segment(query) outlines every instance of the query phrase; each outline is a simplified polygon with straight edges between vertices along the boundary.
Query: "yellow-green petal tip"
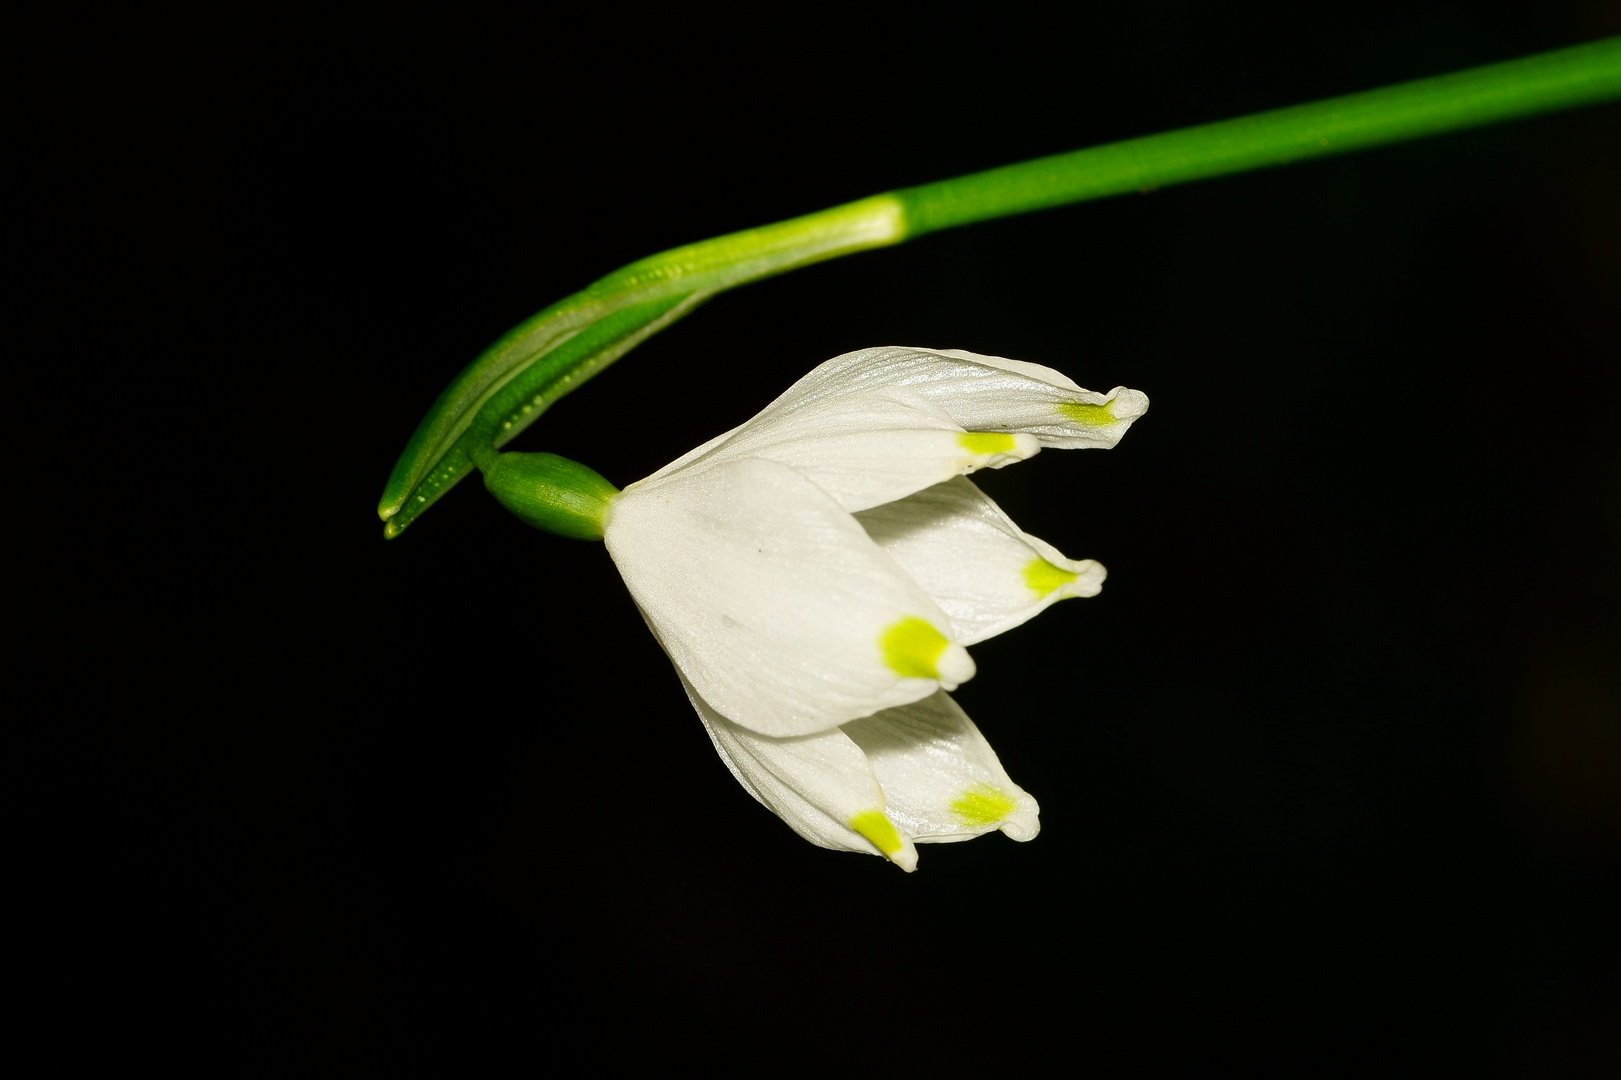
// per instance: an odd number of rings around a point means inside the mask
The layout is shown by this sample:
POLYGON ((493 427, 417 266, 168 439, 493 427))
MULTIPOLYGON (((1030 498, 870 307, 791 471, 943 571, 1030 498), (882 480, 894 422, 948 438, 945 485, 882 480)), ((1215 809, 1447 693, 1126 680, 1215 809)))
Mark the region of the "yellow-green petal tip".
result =
POLYGON ((915 616, 906 616, 886 628, 880 636, 879 645, 885 663, 892 671, 904 677, 939 679, 938 660, 950 644, 947 638, 929 622, 915 616))
POLYGON ((1112 402, 1097 405, 1081 402, 1066 402, 1057 405, 1058 412, 1068 419, 1085 426, 1104 427, 1115 424, 1118 420, 1111 411, 1112 402))
POLYGON ((894 826, 882 811, 870 810, 858 813, 851 818, 849 823, 851 827, 872 843, 886 856, 892 857, 903 849, 904 844, 894 826))
POLYGON ((967 789, 950 804, 950 809, 964 825, 974 828, 988 829, 1006 819, 1016 807, 1016 802, 1010 795, 986 784, 978 783, 967 789))
POLYGON ((1030 561, 1023 570, 1025 584, 1039 597, 1045 597, 1054 591, 1076 580, 1078 573, 1062 568, 1038 556, 1030 561))
POLYGON ((1017 444, 1013 435, 1005 432, 964 432, 958 436, 958 443, 967 451, 978 456, 986 456, 1014 451, 1017 444))

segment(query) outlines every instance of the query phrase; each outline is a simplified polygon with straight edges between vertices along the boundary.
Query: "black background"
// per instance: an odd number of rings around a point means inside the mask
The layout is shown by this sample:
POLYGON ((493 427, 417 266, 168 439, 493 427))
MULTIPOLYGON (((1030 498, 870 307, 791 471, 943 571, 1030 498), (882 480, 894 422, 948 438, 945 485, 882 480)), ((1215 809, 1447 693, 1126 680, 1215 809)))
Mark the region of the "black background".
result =
POLYGON ((1447 1064, 1512 1075, 1603 1075, 1618 1059, 1617 859, 1621 828, 1616 551, 1621 551, 1621 115, 1614 106, 982 225, 816 266, 720 297, 563 401, 514 446, 575 456, 623 486, 751 414, 821 359, 878 343, 967 348, 1056 366, 1090 388, 1140 387, 1153 407, 1112 452, 1048 453, 982 481, 1024 528, 1110 570, 1105 590, 974 649, 980 672, 957 696, 1043 811, 1039 839, 924 847, 918 873, 803 843, 727 776, 602 550, 529 531, 469 482, 388 544, 372 509, 394 458, 441 386, 508 326, 625 262, 665 247, 976 169, 1621 34, 1614 5, 1419 3, 1279 10, 1179 4, 887 14, 829 9, 729 18, 615 11, 563 22, 309 24, 270 13, 200 26, 94 21, 70 40, 91 92, 59 72, 30 98, 61 205, 43 278, 74 298, 51 334, 95 381, 71 432, 96 483, 97 544, 61 543, 98 616, 62 621, 79 680, 113 689, 106 725, 123 801, 97 817, 80 917, 110 931, 92 982, 158 1046, 271 1073, 396 1070, 436 1055, 542 1069, 583 1048, 598 1065, 648 1054, 757 1069, 1039 1060, 1110 1074, 1153 1062, 1308 1069, 1447 1064))

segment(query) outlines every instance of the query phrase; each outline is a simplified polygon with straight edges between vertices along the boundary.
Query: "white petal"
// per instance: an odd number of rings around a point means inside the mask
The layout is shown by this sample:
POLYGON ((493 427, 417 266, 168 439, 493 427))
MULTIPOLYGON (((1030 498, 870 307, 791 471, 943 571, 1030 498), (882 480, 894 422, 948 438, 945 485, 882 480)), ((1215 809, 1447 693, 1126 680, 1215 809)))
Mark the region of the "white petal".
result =
POLYGON ((1036 436, 1044 446, 1067 449, 1113 447, 1148 406, 1146 394, 1121 386, 1104 393, 1083 389, 1067 376, 1043 365, 957 350, 927 350, 890 347, 854 353, 856 367, 868 378, 890 378, 945 408, 956 422, 968 430, 1025 432, 1036 436))
POLYGON ((915 870, 917 855, 912 842, 885 816, 883 792, 861 749, 839 729, 818 734, 781 738, 760 735, 732 723, 709 706, 683 677, 687 693, 722 760, 746 790, 804 838, 821 847, 884 855, 907 871, 915 870))
MULTIPOLYGON (((766 459, 789 466, 835 498, 845 510, 853 512, 893 501, 949 478, 982 468, 999 468, 1038 453, 1042 444, 1032 435, 1002 432, 978 433, 964 431, 941 408, 906 390, 880 387, 868 392, 840 397, 827 408, 790 409, 766 418, 766 413, 719 440, 713 440, 676 463, 686 474, 745 457, 766 459)), ((654 482, 675 472, 669 467, 642 483, 654 482)))
POLYGON ((950 639, 951 621, 833 499, 785 465, 748 458, 633 486, 612 500, 605 523, 605 544, 651 628, 697 694, 729 720, 764 735, 785 736, 818 732, 895 705, 905 704, 971 678, 975 668, 965 649, 950 639))
POLYGON ((1034 799, 1011 781, 988 743, 962 709, 943 691, 921 701, 849 723, 842 729, 861 750, 883 789, 886 814, 902 833, 919 842, 959 842, 998 828, 1015 840, 1031 840, 1039 831, 1039 808, 1034 799))
POLYGON ((930 350, 946 357, 964 360, 1024 375, 1060 388, 1076 391, 1083 390, 1070 377, 1052 368, 1038 364, 985 354, 978 354, 958 349, 930 350))
POLYGON ((957 350, 934 350, 906 347, 880 347, 846 354, 820 364, 739 431, 783 411, 828 407, 839 397, 864 393, 881 386, 903 389, 938 406, 967 431, 1024 431, 1035 435, 1046 445, 1070 448, 1113 445, 1147 408, 1147 396, 1120 386, 1106 394, 1082 389, 1061 373, 1040 365, 957 350))
POLYGON ((870 535, 937 603, 952 621, 954 639, 967 646, 1018 626, 1061 598, 1096 596, 1106 575, 1103 566, 1092 560, 1070 560, 1051 545, 1020 530, 998 506, 966 478, 959 477, 924 490, 902 500, 862 512, 856 517, 870 535))
POLYGON ((1038 365, 959 351, 888 347, 845 354, 818 366, 748 422, 679 459, 641 483, 747 456, 764 457, 794 466, 853 511, 896 499, 953 475, 1023 460, 1043 445, 1068 448, 1112 446, 1147 408, 1146 396, 1122 387, 1103 394, 1082 389, 1058 372, 1038 365), (953 443, 951 433, 979 433, 979 440, 953 443), (993 452, 992 436, 1005 443, 993 452), (979 451, 965 459, 965 448, 979 451))

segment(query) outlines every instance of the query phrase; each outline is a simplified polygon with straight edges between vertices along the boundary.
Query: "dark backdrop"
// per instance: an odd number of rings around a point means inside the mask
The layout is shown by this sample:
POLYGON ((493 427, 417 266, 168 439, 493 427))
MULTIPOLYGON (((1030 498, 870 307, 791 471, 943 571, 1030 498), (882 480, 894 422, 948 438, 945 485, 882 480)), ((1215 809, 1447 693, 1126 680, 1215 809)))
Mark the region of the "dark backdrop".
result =
POLYGON ((1482 4, 1427 2, 1278 11, 1178 3, 928 16, 808 9, 795 19, 616 13, 569 23, 314 25, 268 14, 200 28, 207 46, 129 55, 126 33, 161 39, 174 28, 100 23, 77 42, 88 69, 117 74, 69 109, 58 150, 93 145, 98 162, 61 180, 76 215, 55 249, 80 285, 73 340, 118 344, 143 362, 109 364, 82 440, 113 483, 130 557, 80 558, 80 579, 112 599, 96 627, 96 670, 121 691, 115 748, 136 801, 101 824, 122 859, 95 873, 124 961, 107 965, 116 1000, 160 1007, 145 1036, 195 1049, 197 1031, 224 1035, 232 1068, 382 1070, 440 1051, 541 1069, 582 1047, 602 1063, 651 1051, 764 1070, 814 1063, 1019 1061, 1041 1054, 1106 1074, 1149 1061, 1305 1068, 1447 1062, 1515 1075, 1599 1075, 1616 1059, 1618 775, 1621 145, 1615 106, 978 226, 810 268, 720 297, 561 403, 516 444, 581 458, 622 486, 748 416, 821 359, 878 343, 967 348, 1054 365, 1090 388, 1140 387, 1154 405, 1115 451, 1044 455, 982 481, 1024 528, 1109 569, 1105 591, 974 649, 981 673, 958 696, 1043 813, 1038 840, 926 847, 917 874, 804 844, 727 776, 602 550, 529 531, 469 482, 388 544, 372 509, 392 461, 437 391, 491 339, 537 309, 644 253, 886 190, 1057 151, 1324 97, 1621 33, 1608 3, 1482 4))

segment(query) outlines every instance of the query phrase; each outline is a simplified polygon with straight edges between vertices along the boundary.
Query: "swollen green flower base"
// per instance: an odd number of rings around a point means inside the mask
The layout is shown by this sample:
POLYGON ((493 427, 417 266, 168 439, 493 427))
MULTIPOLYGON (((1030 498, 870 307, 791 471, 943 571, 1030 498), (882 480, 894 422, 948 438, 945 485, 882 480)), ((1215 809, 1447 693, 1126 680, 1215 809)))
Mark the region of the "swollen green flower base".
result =
POLYGON ((681 247, 634 262, 542 311, 498 340, 449 385, 419 424, 389 478, 378 507, 388 537, 397 536, 413 520, 550 406, 643 340, 723 290, 805 265, 972 222, 1377 146, 1621 97, 1621 37, 1429 79, 1068 153, 884 194, 790 220, 681 247))
POLYGON ((483 467, 486 488, 514 515, 537 528, 572 539, 599 540, 603 538, 603 521, 610 502, 619 491, 602 476, 583 464, 550 453, 507 453, 492 456, 483 467))

